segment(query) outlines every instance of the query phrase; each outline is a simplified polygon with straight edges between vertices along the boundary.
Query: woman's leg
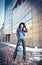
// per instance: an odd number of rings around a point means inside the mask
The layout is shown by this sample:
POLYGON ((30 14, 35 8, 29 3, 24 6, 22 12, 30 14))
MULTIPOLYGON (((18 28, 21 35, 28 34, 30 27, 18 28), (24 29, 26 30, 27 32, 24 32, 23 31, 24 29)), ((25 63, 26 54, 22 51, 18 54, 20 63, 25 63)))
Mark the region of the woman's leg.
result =
POLYGON ((22 42, 23 50, 23 58, 25 62, 26 57, 26 53, 25 46, 25 42, 23 38, 22 42))
POLYGON ((17 54, 17 48, 20 44, 20 40, 18 40, 16 48, 13 56, 14 60, 15 61, 17 54))

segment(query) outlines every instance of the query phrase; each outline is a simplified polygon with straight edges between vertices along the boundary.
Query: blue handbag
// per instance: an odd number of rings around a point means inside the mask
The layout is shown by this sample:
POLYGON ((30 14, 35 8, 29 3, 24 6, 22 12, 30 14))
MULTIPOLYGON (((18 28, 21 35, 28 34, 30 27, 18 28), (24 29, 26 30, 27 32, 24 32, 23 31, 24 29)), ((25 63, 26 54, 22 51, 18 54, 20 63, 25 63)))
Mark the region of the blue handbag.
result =
POLYGON ((18 53, 19 52, 23 51, 23 47, 22 46, 18 46, 17 49, 18 53))

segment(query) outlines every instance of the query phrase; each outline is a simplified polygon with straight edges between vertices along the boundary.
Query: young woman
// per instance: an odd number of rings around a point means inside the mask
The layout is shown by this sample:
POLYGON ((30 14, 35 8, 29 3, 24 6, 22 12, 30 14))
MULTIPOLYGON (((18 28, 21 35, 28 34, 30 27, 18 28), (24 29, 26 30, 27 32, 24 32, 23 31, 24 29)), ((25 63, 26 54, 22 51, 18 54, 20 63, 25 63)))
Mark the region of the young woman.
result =
POLYGON ((17 36, 18 40, 17 44, 13 57, 14 57, 14 61, 15 61, 17 54, 17 49, 21 42, 22 42, 23 50, 23 58, 25 62, 26 56, 25 46, 24 35, 25 37, 25 32, 27 32, 27 27, 26 29, 25 23, 21 22, 19 25, 18 29, 17 30, 17 36))

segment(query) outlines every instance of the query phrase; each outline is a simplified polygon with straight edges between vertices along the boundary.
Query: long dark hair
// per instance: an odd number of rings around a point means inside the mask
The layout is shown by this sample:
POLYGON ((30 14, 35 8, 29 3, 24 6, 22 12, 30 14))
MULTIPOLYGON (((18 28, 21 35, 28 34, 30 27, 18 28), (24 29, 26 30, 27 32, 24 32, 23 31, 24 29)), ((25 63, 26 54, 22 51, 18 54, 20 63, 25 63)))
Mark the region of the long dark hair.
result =
POLYGON ((21 28, 21 24, 23 24, 23 29, 25 27, 26 29, 26 26, 24 22, 21 22, 19 25, 19 30, 21 28))

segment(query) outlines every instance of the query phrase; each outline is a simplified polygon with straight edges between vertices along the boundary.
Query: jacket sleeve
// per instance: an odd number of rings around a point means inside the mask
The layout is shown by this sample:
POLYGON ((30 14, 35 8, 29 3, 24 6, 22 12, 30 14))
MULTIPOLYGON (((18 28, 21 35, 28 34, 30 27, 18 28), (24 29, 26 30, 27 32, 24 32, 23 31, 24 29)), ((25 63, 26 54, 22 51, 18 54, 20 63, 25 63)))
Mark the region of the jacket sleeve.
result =
POLYGON ((25 36, 26 31, 27 33, 27 28, 25 28, 25 31, 23 28, 23 35, 25 36))
POLYGON ((19 30, 18 28, 16 32, 17 38, 19 38, 19 30))
POLYGON ((27 28, 25 28, 24 32, 27 32, 27 28))

